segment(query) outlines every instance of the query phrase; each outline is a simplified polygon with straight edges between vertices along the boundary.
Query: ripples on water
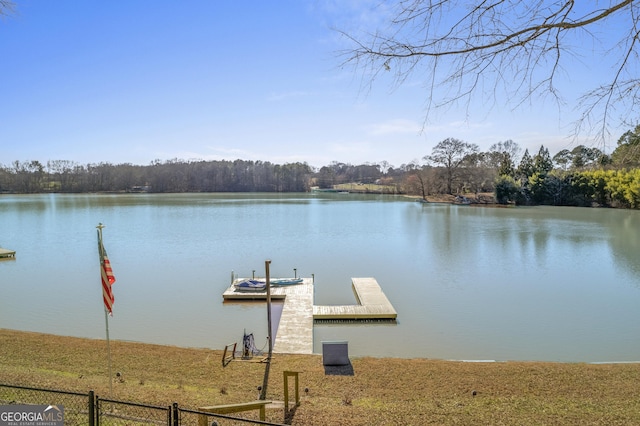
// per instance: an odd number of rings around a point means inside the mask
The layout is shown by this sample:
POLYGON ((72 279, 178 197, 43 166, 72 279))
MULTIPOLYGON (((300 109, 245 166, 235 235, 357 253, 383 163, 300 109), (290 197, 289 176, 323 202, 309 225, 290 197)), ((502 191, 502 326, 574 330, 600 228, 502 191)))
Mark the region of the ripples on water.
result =
POLYGON ((266 338, 265 304, 223 304, 221 294, 230 281, 232 272, 241 276, 264 273, 264 260, 271 259, 271 276, 284 276, 316 276, 316 304, 354 304, 350 277, 375 276, 398 313, 398 324, 318 325, 314 329, 315 351, 320 352, 322 340, 348 340, 350 355, 470 359, 580 361, 640 361, 640 320, 637 314, 640 297, 640 211, 543 207, 493 208, 414 203, 401 198, 334 194, 130 194, 126 195, 0 195, 0 246, 17 251, 17 260, 0 262, 0 327, 104 339, 104 323, 98 271, 96 224, 103 222, 105 243, 116 275, 114 316, 110 321, 111 338, 115 339, 218 349, 240 339, 244 330, 255 333, 257 345, 266 338))

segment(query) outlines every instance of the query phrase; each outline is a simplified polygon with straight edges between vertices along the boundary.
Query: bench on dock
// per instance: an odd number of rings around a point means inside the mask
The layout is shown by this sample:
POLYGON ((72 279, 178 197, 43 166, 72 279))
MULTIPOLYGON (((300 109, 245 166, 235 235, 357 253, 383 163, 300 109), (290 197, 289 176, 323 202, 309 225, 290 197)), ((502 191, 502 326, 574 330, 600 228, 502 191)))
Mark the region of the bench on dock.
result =
MULTIPOLYGON (((265 422, 266 414, 265 406, 271 403, 273 401, 265 400, 255 400, 250 402, 230 404, 211 406, 199 407, 199 411, 215 414, 227 414, 260 409, 260 420, 265 422)), ((208 426, 208 416, 204 414, 200 414, 198 418, 198 426, 208 426)))

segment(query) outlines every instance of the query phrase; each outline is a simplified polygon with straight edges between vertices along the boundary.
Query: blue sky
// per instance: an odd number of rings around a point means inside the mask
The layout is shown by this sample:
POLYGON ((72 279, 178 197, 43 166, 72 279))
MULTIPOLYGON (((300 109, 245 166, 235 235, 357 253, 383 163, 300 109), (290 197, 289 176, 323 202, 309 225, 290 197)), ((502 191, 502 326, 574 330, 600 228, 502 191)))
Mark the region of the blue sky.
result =
MULTIPOLYGON (((484 151, 493 143, 511 139, 534 154, 543 143, 553 154, 572 145, 570 124, 576 119, 571 103, 559 110, 554 103, 537 102, 514 111, 500 103, 487 110, 480 99, 471 108, 433 113, 425 124, 426 91, 419 81, 394 88, 383 77, 369 88, 352 68, 343 68, 338 53, 346 43, 333 28, 360 29, 378 24, 384 17, 363 0, 328 1, 314 0, 244 1, 192 0, 188 1, 146 0, 94 2, 73 1, 17 0, 17 14, 0 20, 0 144, 0 164, 22 161, 70 160, 81 164, 105 162, 143 164, 177 158, 185 160, 259 160, 281 163, 302 161, 318 167, 337 161, 354 164, 387 162, 395 167, 421 159, 440 141, 450 136, 478 145, 484 151)), ((615 142, 624 129, 611 135, 615 142)))

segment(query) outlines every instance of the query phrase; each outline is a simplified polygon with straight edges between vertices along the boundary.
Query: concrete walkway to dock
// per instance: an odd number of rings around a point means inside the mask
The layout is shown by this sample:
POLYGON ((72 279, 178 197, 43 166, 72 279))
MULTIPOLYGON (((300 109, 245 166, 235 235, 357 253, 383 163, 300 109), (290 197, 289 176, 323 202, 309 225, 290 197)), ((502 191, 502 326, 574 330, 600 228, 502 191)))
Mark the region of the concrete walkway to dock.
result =
MULTIPOLYGON (((313 329, 314 319, 323 320, 370 320, 374 319, 395 320, 397 313, 374 278, 352 278, 352 285, 355 296, 358 303, 353 305, 325 306, 317 306, 313 304, 313 279, 305 278, 302 284, 269 288, 272 299, 285 299, 274 343, 274 353, 313 354, 313 329)), ((232 284, 223 294, 224 300, 266 300, 266 291, 260 292, 236 292, 232 284)))

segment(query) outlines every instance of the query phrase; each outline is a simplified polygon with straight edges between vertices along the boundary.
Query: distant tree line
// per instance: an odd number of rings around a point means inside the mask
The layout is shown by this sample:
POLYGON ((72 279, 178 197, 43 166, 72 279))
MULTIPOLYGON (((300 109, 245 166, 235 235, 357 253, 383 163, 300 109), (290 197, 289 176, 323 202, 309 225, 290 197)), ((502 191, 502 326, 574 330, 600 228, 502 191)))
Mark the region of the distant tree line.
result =
POLYGON ((414 162, 395 168, 387 163, 354 165, 337 162, 316 169, 305 163, 276 164, 260 161, 187 161, 176 159, 162 162, 157 160, 148 165, 115 164, 105 163, 82 165, 66 160, 14 162, 7 166, 0 166, 0 192, 21 193, 61 192, 65 193, 142 191, 160 193, 183 192, 306 192, 315 187, 328 189, 344 183, 367 184, 365 191, 377 184, 377 192, 416 195, 426 199, 430 196, 446 194, 480 198, 480 194, 491 194, 498 203, 586 206, 596 205, 640 209, 640 126, 621 135, 614 150, 609 156, 597 148, 580 145, 570 150, 564 149, 552 157, 544 145, 533 155, 510 140, 496 143, 483 153, 476 145, 453 138, 448 138, 438 143, 422 163, 414 162))
POLYGON ((580 145, 570 150, 564 149, 552 157, 543 145, 533 157, 526 149, 520 157, 520 147, 513 141, 500 142, 491 146, 488 152, 479 152, 477 145, 450 138, 437 144, 430 155, 426 156, 427 165, 415 169, 405 181, 411 192, 425 196, 441 193, 465 195, 492 192, 497 202, 505 204, 510 203, 529 205, 605 206, 640 209, 640 125, 634 129, 626 132, 618 141, 614 151, 609 156, 596 148, 580 145))
POLYGON ((633 130, 626 132, 618 141, 616 148, 610 156, 593 147, 577 146, 571 151, 564 149, 551 158, 548 152, 543 146, 533 158, 526 151, 516 168, 505 168, 495 181, 495 195, 498 202, 503 203, 581 206, 599 206, 629 208, 636 209, 640 208, 640 125, 633 130))
POLYGON ((184 161, 175 159, 163 162, 156 160, 148 166, 104 163, 83 165, 64 160, 49 161, 44 165, 38 161, 14 161, 11 166, 0 166, 0 191, 23 193, 58 192, 66 193, 139 191, 164 193, 175 192, 303 192, 308 191, 313 168, 304 163, 292 163, 282 165, 259 161, 184 161))

